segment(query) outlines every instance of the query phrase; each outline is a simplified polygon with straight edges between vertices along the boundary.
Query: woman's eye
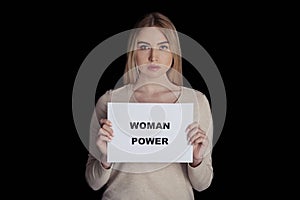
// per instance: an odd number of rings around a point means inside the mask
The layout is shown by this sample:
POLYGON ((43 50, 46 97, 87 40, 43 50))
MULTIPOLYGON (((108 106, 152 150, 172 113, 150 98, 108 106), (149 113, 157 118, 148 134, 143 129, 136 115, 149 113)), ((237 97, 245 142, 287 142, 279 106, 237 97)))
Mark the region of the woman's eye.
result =
POLYGON ((143 50, 147 50, 151 48, 150 47, 146 45, 141 45, 140 44, 139 49, 143 50))
POLYGON ((163 45, 158 48, 161 50, 168 50, 170 48, 166 45, 163 45))

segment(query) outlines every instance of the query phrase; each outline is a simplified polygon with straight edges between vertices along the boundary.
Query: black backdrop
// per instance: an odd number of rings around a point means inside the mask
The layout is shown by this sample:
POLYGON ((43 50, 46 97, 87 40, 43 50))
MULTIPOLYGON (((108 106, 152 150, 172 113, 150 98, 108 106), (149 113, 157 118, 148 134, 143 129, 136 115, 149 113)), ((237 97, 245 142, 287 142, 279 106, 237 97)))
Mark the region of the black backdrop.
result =
MULTIPOLYGON (((72 110, 72 90, 78 69, 89 52, 108 37, 125 30, 131 29, 136 21, 146 13, 154 11, 161 12, 170 18, 176 26, 177 30, 195 39, 210 55, 218 67, 224 82, 227 95, 227 115, 223 131, 213 151, 213 158, 214 176, 212 184, 207 190, 200 192, 195 192, 196 199, 208 199, 214 197, 240 197, 239 192, 249 195, 253 194, 258 188, 259 182, 255 176, 258 166, 258 158, 249 145, 250 137, 253 132, 253 127, 248 122, 256 122, 258 118, 252 118, 253 105, 258 103, 251 99, 259 92, 256 88, 259 78, 255 76, 257 71, 257 63, 252 58, 257 56, 257 52, 253 53, 252 49, 256 48, 257 20, 252 18, 253 10, 248 10, 244 7, 237 9, 220 9, 223 5, 216 6, 184 2, 176 3, 172 1, 158 2, 125 3, 112 3, 86 4, 78 3, 63 5, 59 4, 39 5, 27 5, 28 7, 37 6, 36 9, 24 9, 12 25, 17 27, 23 33, 15 32, 18 40, 24 42, 17 49, 29 54, 26 58, 29 63, 26 67, 26 71, 31 75, 25 78, 29 85, 25 85, 25 81, 19 85, 19 93, 24 103, 29 95, 28 90, 34 88, 32 94, 33 100, 26 100, 33 106, 23 106, 27 113, 32 113, 31 108, 36 107, 38 112, 31 121, 39 122, 30 128, 30 135, 34 135, 34 144, 29 146, 33 152, 26 156, 26 180, 34 179, 33 184, 22 183, 23 191, 40 192, 45 196, 71 198, 97 199, 101 197, 102 191, 93 191, 85 181, 84 173, 87 156, 87 151, 80 140, 73 121, 72 110), (27 52, 30 47, 33 51, 27 52)), ((185 63, 184 74, 194 88, 207 93, 206 86, 188 63, 185 63)), ((99 88, 95 98, 108 89, 113 87, 114 77, 107 76, 100 81, 108 83, 99 88)), ((114 75, 123 73, 122 58, 114 63, 120 67, 114 75)), ((109 73, 110 68, 105 72, 109 73)))

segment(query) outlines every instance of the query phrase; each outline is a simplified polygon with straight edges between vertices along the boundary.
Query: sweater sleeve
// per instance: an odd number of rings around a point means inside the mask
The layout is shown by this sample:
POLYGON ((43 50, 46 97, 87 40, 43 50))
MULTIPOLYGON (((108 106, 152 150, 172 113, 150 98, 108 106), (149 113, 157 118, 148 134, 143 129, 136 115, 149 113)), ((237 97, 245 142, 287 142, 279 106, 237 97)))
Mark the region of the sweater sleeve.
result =
POLYGON ((96 107, 91 120, 90 129, 89 146, 89 150, 88 161, 87 159, 85 174, 86 180, 89 185, 92 189, 97 190, 101 188, 102 186, 106 184, 109 179, 112 168, 108 169, 103 168, 102 164, 101 163, 101 154, 97 146, 96 147, 96 142, 98 134, 98 132, 100 128, 100 124, 99 122, 101 118, 107 118, 107 102, 110 101, 110 91, 109 91, 100 97, 96 105, 96 107))
POLYGON ((211 154, 212 152, 213 130, 213 125, 211 112, 209 103, 206 97, 206 96, 199 92, 197 94, 197 99, 196 112, 197 112, 195 116, 197 118, 195 119, 200 125, 201 129, 205 131, 208 137, 209 144, 204 154, 204 157, 201 163, 196 167, 191 167, 188 163, 188 174, 190 181, 192 185, 195 190, 200 191, 204 190, 209 187, 212 181, 213 175, 212 158, 211 154))
POLYGON ((94 190, 98 190, 106 184, 109 179, 112 169, 112 167, 108 168, 110 169, 105 169, 102 165, 100 161, 98 160, 90 154, 89 153, 88 160, 86 166, 86 171, 85 175, 87 182, 92 189, 94 190))
POLYGON ((211 156, 206 156, 203 160, 200 165, 194 168, 195 167, 191 167, 188 163, 188 175, 193 188, 198 191, 201 191, 207 189, 210 185, 212 181, 213 175, 213 171, 211 159, 211 156))

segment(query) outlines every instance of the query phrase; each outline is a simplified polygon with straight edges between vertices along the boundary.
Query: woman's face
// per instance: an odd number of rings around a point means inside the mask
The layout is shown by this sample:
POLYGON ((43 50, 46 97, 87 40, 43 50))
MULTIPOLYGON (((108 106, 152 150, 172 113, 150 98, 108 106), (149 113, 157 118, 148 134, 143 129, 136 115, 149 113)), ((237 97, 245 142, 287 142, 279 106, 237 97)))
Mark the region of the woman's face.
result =
POLYGON ((169 42, 162 32, 156 27, 146 27, 148 28, 143 28, 140 32, 137 37, 136 50, 136 63, 138 66, 139 70, 142 74, 153 78, 158 77, 166 73, 171 66, 173 57, 169 46, 169 42))

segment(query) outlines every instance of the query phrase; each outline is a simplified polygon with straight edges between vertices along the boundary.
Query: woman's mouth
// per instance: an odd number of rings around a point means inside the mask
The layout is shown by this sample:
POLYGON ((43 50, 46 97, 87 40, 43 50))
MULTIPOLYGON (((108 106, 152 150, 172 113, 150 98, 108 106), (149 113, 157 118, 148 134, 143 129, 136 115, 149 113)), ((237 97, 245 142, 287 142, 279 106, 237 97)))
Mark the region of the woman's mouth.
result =
POLYGON ((148 68, 148 70, 153 71, 158 71, 161 67, 157 65, 149 65, 148 68))

